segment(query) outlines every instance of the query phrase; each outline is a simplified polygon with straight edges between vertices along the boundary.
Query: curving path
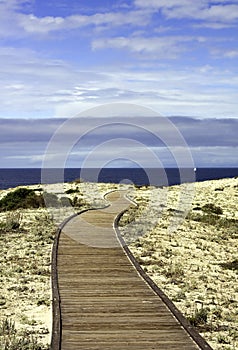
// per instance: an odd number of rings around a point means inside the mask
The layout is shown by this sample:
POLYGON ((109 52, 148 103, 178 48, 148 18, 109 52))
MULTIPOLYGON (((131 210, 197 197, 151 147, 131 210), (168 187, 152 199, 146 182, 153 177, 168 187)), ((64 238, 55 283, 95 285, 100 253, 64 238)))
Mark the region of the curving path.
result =
POLYGON ((153 283, 144 273, 134 259, 127 247, 122 248, 123 240, 114 226, 119 214, 127 208, 130 203, 123 192, 116 191, 108 194, 106 198, 112 204, 104 209, 86 211, 68 220, 58 232, 53 250, 52 261, 53 311, 53 330, 51 348, 55 350, 154 350, 174 349, 181 350, 212 349, 201 336, 188 325, 183 317, 170 301, 153 283))

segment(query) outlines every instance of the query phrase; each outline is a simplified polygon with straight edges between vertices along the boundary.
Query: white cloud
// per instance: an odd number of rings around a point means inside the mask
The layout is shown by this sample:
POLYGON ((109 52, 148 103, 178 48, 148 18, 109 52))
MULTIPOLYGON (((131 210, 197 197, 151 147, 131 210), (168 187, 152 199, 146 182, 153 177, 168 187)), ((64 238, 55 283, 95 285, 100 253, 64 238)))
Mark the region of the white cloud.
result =
POLYGON ((24 7, 28 6, 29 8, 32 4, 32 0, 0 0, 0 5, 2 9, 11 10, 16 10, 21 9, 24 4, 24 7))
POLYGON ((31 9, 32 1, 18 0, 1 0, 0 3, 0 38, 12 37, 17 38, 24 36, 24 32, 20 25, 19 24, 18 17, 23 6, 23 4, 25 9, 27 8, 31 9))
POLYGON ((238 50, 230 50, 226 52, 225 52, 224 56, 229 58, 233 58, 238 57, 238 50))
POLYGON ((238 147, 194 147, 190 149, 196 166, 208 167, 210 168, 214 166, 217 167, 226 167, 224 166, 231 167, 237 167, 238 147))
POLYGON ((135 0, 135 5, 139 7, 146 8, 152 8, 159 9, 164 7, 171 8, 169 7, 180 6, 191 6, 191 0, 180 0, 178 3, 178 0, 146 0, 148 1, 140 0, 135 0))
POLYGON ((70 66, 62 60, 54 60, 39 54, 33 50, 27 49, 19 49, 8 47, 2 47, 0 50, 0 68, 1 91, 0 97, 1 111, 1 116, 8 117, 12 113, 15 117, 34 116, 35 113, 40 113, 44 117, 50 116, 57 106, 63 104, 71 103, 75 101, 79 101, 76 88, 79 84, 82 89, 91 88, 95 83, 99 84, 105 80, 105 74, 91 71, 85 71, 79 70, 75 67, 70 66))
MULTIPOLYGON (((63 61, 50 59, 32 50, 27 49, 1 48, 0 53, 0 68, 1 92, 0 96, 1 110, 1 117, 30 117, 39 116, 46 117, 54 115, 64 117, 73 115, 94 106, 113 102, 129 102, 150 107, 165 115, 185 115, 226 116, 232 117, 237 115, 237 93, 238 83, 237 76, 231 71, 216 69, 210 65, 205 65, 192 70, 191 67, 175 69, 165 65, 158 66, 150 71, 148 64, 142 65, 139 72, 138 69, 116 67, 98 67, 95 71, 85 70, 80 70, 74 65, 70 66, 63 61)), ((138 50, 151 44, 153 49, 157 50, 156 55, 162 54, 168 44, 168 51, 172 43, 176 47, 178 38, 168 39, 166 44, 164 37, 161 44, 160 38, 148 39, 141 42, 133 37, 130 45, 130 40, 125 39, 125 44, 133 50, 138 50)), ((180 46, 177 51, 166 53, 172 55, 179 54, 180 46)), ((235 52, 229 54, 234 57, 235 52)))
POLYGON ((201 23, 197 23, 192 25, 193 28, 200 29, 206 28, 217 29, 217 30, 222 29, 231 28, 236 27, 236 23, 231 24, 231 23, 212 22, 203 22, 201 23))
MULTIPOLYGON (((180 0, 182 1, 174 0, 146 0, 148 1, 140 0, 135 0, 135 5, 141 8, 146 8, 155 11, 160 9, 167 18, 175 18, 179 19, 186 18, 190 18, 198 20, 211 21, 213 22, 213 28, 216 29, 215 24, 217 22, 225 23, 229 24, 236 23, 238 18, 238 6, 236 2, 217 0, 219 1, 200 0, 202 1, 180 0)), ((218 29, 221 27, 217 27, 218 29)))
MULTIPOLYGON (((144 54, 156 54, 157 59, 161 58, 172 59, 176 58, 186 49, 183 45, 183 43, 195 40, 194 38, 186 36, 177 36, 155 37, 146 38, 144 37, 134 37, 136 36, 128 37, 121 37, 109 38, 104 38, 96 39, 92 41, 92 46, 93 50, 108 48, 125 49, 135 53, 144 54)), ((144 60, 149 57, 144 56, 144 60)))
POLYGON ((229 59, 233 59, 237 57, 238 57, 238 49, 226 48, 225 48, 214 47, 210 48, 210 53, 213 58, 218 59, 224 58, 229 59))
POLYGON ((228 22, 228 23, 237 21, 238 17, 238 5, 233 4, 229 5, 215 5, 201 12, 201 16, 197 16, 202 19, 207 19, 215 21, 228 22))
POLYGON ((85 15, 77 14, 65 17, 56 17, 52 16, 38 17, 33 14, 26 14, 18 12, 16 6, 8 6, 5 1, 4 3, 0 8, 2 11, 0 18, 2 22, 0 25, 0 35, 5 36, 10 36, 14 35, 21 36, 25 36, 29 34, 41 34, 45 35, 51 32, 58 31, 79 29, 90 26, 107 29, 124 26, 146 26, 150 20, 150 15, 148 12, 139 10, 129 11, 125 14, 124 12, 113 12, 97 13, 90 15, 85 15))

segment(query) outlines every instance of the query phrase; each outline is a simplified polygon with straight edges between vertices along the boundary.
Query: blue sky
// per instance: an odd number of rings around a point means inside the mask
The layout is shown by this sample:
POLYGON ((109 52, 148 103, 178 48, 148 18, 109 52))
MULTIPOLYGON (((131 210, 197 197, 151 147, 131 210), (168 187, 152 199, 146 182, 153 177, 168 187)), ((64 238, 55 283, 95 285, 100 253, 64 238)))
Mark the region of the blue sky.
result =
POLYGON ((196 165, 237 166, 237 141, 230 132, 237 129, 238 91, 238 1, 216 0, 102 0, 98 1, 82 0, 0 0, 0 72, 1 86, 0 103, 1 149, 1 167, 39 167, 49 138, 42 137, 50 131, 52 135, 60 123, 60 119, 68 118, 89 108, 108 103, 134 103, 150 108, 166 117, 177 116, 188 118, 181 123, 181 118, 176 124, 180 129, 191 149, 196 165), (33 123, 41 126, 34 138, 25 133, 25 129, 31 130, 33 123), (200 124, 194 124, 194 119, 200 120, 200 124), (201 135, 201 128, 206 133, 201 135), (49 119, 52 127, 49 129, 49 119))

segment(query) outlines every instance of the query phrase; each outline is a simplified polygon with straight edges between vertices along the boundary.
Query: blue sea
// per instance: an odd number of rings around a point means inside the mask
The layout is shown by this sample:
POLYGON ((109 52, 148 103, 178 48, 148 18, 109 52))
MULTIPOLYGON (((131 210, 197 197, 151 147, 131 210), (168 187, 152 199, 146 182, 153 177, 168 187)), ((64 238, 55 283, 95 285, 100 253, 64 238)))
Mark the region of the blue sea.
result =
MULTIPOLYGON (((182 182, 190 182, 192 169, 186 169, 183 172, 182 179, 179 169, 170 168, 162 169, 120 168, 86 169, 87 171, 79 169, 66 168, 64 171, 64 182, 69 182, 82 177, 84 181, 111 183, 130 182, 140 186, 145 185, 165 186, 179 184, 182 182)), ((0 169, 0 189, 5 189, 23 185, 32 185, 41 183, 41 169, 20 169, 0 169)), ((238 168, 198 168, 194 174, 194 178, 196 181, 200 181, 216 179, 238 177, 238 168)), ((56 182, 59 173, 57 169, 47 169, 49 182, 52 183, 56 182)))

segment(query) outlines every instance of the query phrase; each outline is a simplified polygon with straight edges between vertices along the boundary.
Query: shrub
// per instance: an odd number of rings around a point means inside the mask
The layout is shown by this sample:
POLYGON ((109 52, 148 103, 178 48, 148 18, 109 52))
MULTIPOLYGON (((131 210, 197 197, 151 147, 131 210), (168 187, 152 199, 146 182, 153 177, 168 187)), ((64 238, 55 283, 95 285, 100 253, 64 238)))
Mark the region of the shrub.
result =
POLYGON ((70 189, 65 192, 67 194, 71 194, 79 192, 78 188, 74 189, 70 189))
POLYGON ((215 214, 211 213, 204 213, 202 214, 194 213, 191 211, 188 216, 188 220, 191 220, 210 225, 217 227, 217 229, 222 230, 220 229, 224 230, 223 236, 219 237, 224 239, 230 237, 235 238, 233 239, 238 238, 237 230, 238 228, 238 220, 233 218, 221 217, 215 214))
POLYGON ((236 259, 230 262, 225 263, 221 263, 220 266, 225 269, 236 270, 238 270, 238 259, 236 259))
POLYGON ((0 336, 4 336, 14 334, 16 333, 15 324, 11 319, 5 318, 7 319, 2 320, 2 322, 0 324, 0 336))
POLYGON ((223 210, 219 207, 215 205, 212 203, 207 203, 209 204, 205 204, 201 209, 205 212, 211 214, 215 214, 219 215, 223 214, 223 210))
POLYGON ((77 197, 75 196, 71 201, 71 199, 69 200, 71 205, 74 207, 78 207, 79 208, 83 206, 85 206, 89 207, 90 205, 82 198, 77 197))
POLYGON ((135 221, 136 216, 138 213, 138 207, 135 207, 137 206, 131 204, 125 211, 121 217, 118 224, 119 227, 123 227, 135 221))
POLYGON ((8 232, 13 230, 15 231, 19 229, 21 224, 22 216, 20 212, 16 211, 17 212, 12 212, 7 214, 4 221, 0 222, 0 232, 8 232))
POLYGON ((165 271, 165 275, 166 277, 171 279, 171 282, 175 284, 180 283, 183 279, 184 275, 184 271, 182 267, 183 266, 177 265, 170 265, 167 271, 165 271))
POLYGON ((38 342, 38 339, 27 333, 26 332, 22 334, 18 334, 15 324, 11 319, 5 318, 0 324, 0 349, 7 350, 48 350, 49 348, 38 342))
POLYGON ((189 317, 188 318, 188 319, 191 324, 192 325, 196 327, 202 326, 206 324, 207 323, 208 315, 208 310, 205 308, 201 308, 200 310, 196 310, 193 316, 189 317))
POLYGON ((188 219, 193 220, 199 222, 200 222, 211 225, 216 225, 218 221, 217 215, 211 214, 204 214, 200 215, 200 214, 191 213, 188 217, 188 219))
POLYGON ((36 195, 34 191, 30 189, 24 188, 19 188, 14 191, 9 193, 4 197, 0 200, 0 211, 15 210, 21 208, 36 208, 44 206, 44 202, 42 196, 40 195, 41 196, 36 195))

